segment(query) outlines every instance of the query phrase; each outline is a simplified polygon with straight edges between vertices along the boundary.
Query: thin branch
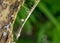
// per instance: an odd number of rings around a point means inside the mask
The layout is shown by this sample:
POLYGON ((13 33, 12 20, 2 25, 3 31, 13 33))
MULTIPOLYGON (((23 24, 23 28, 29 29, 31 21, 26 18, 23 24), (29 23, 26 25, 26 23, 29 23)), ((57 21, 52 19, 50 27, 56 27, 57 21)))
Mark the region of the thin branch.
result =
POLYGON ((36 1, 32 8, 28 13, 28 15, 21 27, 19 27, 19 30, 17 34, 16 32, 16 35, 17 39, 18 39, 21 33, 22 29, 30 16, 36 7, 40 1, 41 0, 36 0, 36 1))

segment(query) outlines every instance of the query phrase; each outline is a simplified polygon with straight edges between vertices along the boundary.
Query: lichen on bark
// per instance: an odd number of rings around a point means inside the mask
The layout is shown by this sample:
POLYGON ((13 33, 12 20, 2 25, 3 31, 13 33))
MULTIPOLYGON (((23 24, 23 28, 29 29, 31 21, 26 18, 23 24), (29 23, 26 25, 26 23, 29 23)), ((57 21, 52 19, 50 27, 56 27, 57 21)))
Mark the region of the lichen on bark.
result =
POLYGON ((13 43, 13 36, 12 38, 13 34, 12 33, 13 29, 13 25, 16 18, 18 12, 24 1, 25 0, 0 0, 0 43, 13 43))

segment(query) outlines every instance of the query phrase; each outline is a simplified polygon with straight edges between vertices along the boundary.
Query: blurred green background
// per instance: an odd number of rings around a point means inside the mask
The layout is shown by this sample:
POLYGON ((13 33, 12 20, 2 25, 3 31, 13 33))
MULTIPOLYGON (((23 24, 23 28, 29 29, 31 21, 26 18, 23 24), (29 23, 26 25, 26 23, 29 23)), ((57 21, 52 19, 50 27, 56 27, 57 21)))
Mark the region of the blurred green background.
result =
MULTIPOLYGON (((22 30, 21 35, 17 41, 15 39, 14 37, 14 39, 16 42, 17 43, 60 43, 60 0, 41 0, 39 4, 38 4, 36 8, 33 12, 28 20, 24 26, 22 30)), ((31 8, 34 4, 35 0, 25 0, 25 1, 24 5, 23 5, 18 13, 14 26, 14 32, 16 32, 19 27, 20 26, 21 26, 23 22, 21 22, 21 20, 26 18, 28 14, 29 9, 31 9, 31 8)))

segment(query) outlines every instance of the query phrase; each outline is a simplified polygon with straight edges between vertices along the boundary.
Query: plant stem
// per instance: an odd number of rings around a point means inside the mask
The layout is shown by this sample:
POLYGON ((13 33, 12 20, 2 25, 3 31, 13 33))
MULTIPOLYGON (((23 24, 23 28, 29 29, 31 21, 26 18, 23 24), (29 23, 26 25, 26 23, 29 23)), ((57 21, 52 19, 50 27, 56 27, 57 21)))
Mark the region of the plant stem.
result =
POLYGON ((16 35, 17 39, 18 39, 21 33, 22 29, 27 21, 34 10, 40 1, 41 0, 36 0, 35 4, 33 6, 31 10, 30 8, 30 12, 29 10, 28 15, 25 20, 21 27, 20 26, 16 35))

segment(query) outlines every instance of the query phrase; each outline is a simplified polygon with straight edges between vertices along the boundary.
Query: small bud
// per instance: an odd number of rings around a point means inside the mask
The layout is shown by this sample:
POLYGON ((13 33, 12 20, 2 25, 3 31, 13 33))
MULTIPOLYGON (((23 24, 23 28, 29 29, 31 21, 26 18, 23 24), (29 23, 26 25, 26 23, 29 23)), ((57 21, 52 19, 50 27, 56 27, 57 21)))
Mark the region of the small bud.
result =
POLYGON ((21 19, 22 22, 24 22, 24 19, 21 19))

